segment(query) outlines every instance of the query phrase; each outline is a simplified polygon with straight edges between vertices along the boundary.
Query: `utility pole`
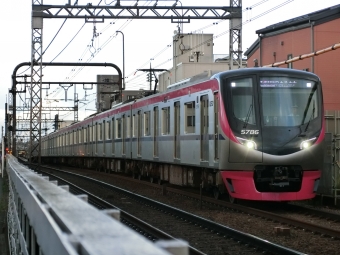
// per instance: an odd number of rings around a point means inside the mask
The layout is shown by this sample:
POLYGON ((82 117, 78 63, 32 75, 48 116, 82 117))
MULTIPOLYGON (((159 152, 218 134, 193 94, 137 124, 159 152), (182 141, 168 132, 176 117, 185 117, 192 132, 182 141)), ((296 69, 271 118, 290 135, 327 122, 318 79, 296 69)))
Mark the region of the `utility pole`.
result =
POLYGON ((32 0, 32 34, 31 73, 30 96, 31 100, 30 105, 30 154, 29 163, 34 158, 40 166, 41 148, 41 114, 42 102, 41 98, 42 94, 42 84, 43 34, 43 18, 53 19, 58 18, 65 19, 82 19, 86 22, 92 23, 98 20, 111 19, 167 19, 174 23, 179 21, 183 22, 187 22, 198 19, 242 19, 242 8, 234 5, 232 6, 208 7, 200 6, 177 6, 177 3, 167 6, 158 6, 156 0, 156 4, 152 6, 141 6, 137 5, 131 6, 122 6, 118 0, 115 5, 80 5, 74 6, 70 4, 71 1, 64 5, 43 5, 43 1, 39 0, 32 0))
MULTIPOLYGON (((236 62, 237 66, 237 68, 242 68, 242 17, 236 17, 234 18, 229 20, 229 67, 230 71, 234 66, 234 62, 236 62)), ((236 9, 237 8, 241 8, 242 4, 242 0, 230 0, 230 6, 236 9)))
POLYGON ((155 72, 163 72, 165 71, 170 72, 166 69, 152 69, 151 66, 151 62, 150 64, 150 68, 148 69, 137 69, 137 71, 140 71, 147 72, 147 81, 149 81, 150 85, 150 91, 152 90, 152 86, 153 76, 155 79, 154 94, 156 93, 156 89, 158 81, 157 76, 156 78, 155 72))

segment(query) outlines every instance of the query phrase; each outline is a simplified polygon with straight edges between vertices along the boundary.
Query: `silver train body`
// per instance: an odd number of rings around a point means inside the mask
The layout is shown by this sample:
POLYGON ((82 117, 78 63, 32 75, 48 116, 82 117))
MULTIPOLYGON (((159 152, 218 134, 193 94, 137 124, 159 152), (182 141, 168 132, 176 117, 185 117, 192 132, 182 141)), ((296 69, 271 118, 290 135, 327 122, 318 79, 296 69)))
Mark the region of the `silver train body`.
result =
POLYGON ((309 199, 315 196, 322 170, 324 130, 322 94, 321 82, 317 76, 311 73, 288 69, 272 68, 248 68, 218 73, 210 77, 196 76, 185 82, 172 85, 164 92, 120 104, 107 111, 90 117, 84 120, 50 134, 42 138, 42 162, 55 162, 91 168, 109 172, 122 172, 149 179, 185 186, 203 187, 211 189, 216 197, 224 193, 228 193, 231 199, 241 199, 275 201, 287 201, 309 199))

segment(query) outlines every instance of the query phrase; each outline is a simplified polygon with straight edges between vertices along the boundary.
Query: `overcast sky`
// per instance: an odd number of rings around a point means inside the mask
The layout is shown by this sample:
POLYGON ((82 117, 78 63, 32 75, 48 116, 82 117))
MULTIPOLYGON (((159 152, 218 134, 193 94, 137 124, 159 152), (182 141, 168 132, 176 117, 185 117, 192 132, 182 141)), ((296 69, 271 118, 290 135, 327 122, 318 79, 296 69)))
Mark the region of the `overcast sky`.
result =
MULTIPOLYGON (((156 68, 170 69, 172 65, 172 46, 172 36, 178 25, 168 20, 143 20, 109 19, 102 23, 85 23, 80 19, 56 19, 44 19, 43 38, 43 51, 49 46, 43 57, 43 62, 63 62, 114 63, 122 69, 122 34, 116 34, 117 29, 124 33, 126 89, 147 89, 148 85, 144 74, 137 72, 135 75, 136 69, 148 68, 151 62, 152 66, 156 68), (97 36, 93 35, 95 30, 97 36)), ((8 91, 12 84, 11 76, 15 67, 22 62, 30 62, 32 45, 31 16, 32 2, 28 0, 3 1, 1 20, 2 33, 0 43, 2 50, 2 56, 0 76, 2 91, 0 98, 0 123, 4 128, 5 113, 4 108, 8 98, 8 91)), ((339 0, 242 0, 243 17, 242 40, 243 51, 246 51, 257 38, 255 31, 273 24, 339 4, 339 0)), ((214 40, 214 54, 228 54, 229 36, 229 20, 191 20, 191 22, 183 24, 183 33, 212 33, 219 37, 214 40)), ((96 81, 96 74, 111 74, 111 70, 107 68, 92 68, 82 69, 69 67, 65 68, 54 67, 45 69, 43 81, 96 81)), ((57 86, 43 91, 43 99, 52 100, 49 106, 72 106, 72 102, 64 102, 60 99, 65 99, 65 91, 57 86)), ((214 6, 229 6, 230 0, 180 0, 177 5, 190 6, 214 6)), ((89 90, 86 99, 88 103, 79 110, 79 120, 93 112, 94 106, 95 90, 89 90)), ((43 4, 62 5, 68 2, 68 0, 41 1, 43 4)), ((101 0, 89 1, 78 0, 78 5, 85 5, 89 2, 96 6, 101 0)), ((177 1, 174 0, 159 0, 158 5, 171 5, 177 1)), ((152 6, 156 1, 140 1, 138 5, 145 5, 152 6)), ((120 0, 122 5, 132 5, 137 1, 127 0, 120 0)), ((72 86, 68 91, 68 98, 73 98, 74 90, 72 86)), ((103 0, 100 5, 114 3, 117 1, 103 0)), ((81 87, 77 87, 77 92, 83 97, 81 87)), ((74 113, 70 113, 65 119, 72 119, 74 113)), ((17 74, 26 70, 26 68, 21 68, 17 74)), ((25 100, 24 95, 16 101, 25 100)), ((71 0, 72 5, 76 0, 71 0)), ((307 48, 305 53, 309 53, 307 48)))

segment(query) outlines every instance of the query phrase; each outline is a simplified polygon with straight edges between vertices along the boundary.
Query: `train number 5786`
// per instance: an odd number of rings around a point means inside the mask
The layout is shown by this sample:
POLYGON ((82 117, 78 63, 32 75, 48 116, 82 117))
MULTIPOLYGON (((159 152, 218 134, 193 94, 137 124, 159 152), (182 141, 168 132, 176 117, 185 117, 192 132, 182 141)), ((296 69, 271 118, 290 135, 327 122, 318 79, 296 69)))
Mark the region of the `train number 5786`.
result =
POLYGON ((241 134, 246 135, 258 135, 259 134, 259 130, 241 130, 241 134))

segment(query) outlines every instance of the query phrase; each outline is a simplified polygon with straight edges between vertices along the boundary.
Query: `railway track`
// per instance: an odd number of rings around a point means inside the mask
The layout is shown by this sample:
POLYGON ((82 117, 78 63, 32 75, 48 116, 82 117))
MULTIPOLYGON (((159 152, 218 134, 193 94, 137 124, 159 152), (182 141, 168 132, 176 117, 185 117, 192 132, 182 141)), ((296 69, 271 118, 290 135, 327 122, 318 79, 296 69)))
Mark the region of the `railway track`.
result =
MULTIPOLYGON (((163 192, 170 192, 191 199, 196 199, 203 206, 207 206, 221 208, 225 208, 236 211, 277 222, 292 228, 297 228, 315 233, 320 235, 323 237, 328 237, 336 240, 340 240, 340 214, 338 214, 307 207, 294 204, 284 203, 242 203, 247 205, 232 204, 221 200, 217 200, 208 196, 202 196, 201 194, 190 192, 174 187, 170 187, 145 181, 141 183, 156 189, 163 190, 163 192), (288 211, 290 214, 286 215, 288 211)), ((132 179, 129 177, 119 175, 114 176, 125 180, 140 184, 141 184, 140 179, 132 179)))
MULTIPOLYGON (((257 237, 222 225, 195 215, 158 202, 141 196, 136 194, 94 179, 78 175, 74 175, 71 177, 65 177, 71 173, 57 173, 72 182, 78 183, 77 185, 86 186, 86 190, 104 197, 107 202, 114 203, 122 212, 122 221, 126 224, 152 240, 160 239, 150 231, 145 229, 140 222, 137 224, 125 218, 125 214, 132 214, 141 219, 148 222, 149 227, 154 226, 169 233, 177 238, 186 240, 196 248, 190 248, 190 254, 262 254, 265 252, 267 254, 304 254, 299 252, 267 241, 257 237)), ((96 205, 100 202, 92 202, 93 196, 89 194, 89 202, 96 205)), ((80 193, 85 193, 85 190, 81 190, 80 193)), ((57 170, 53 170, 54 175, 57 170)))

